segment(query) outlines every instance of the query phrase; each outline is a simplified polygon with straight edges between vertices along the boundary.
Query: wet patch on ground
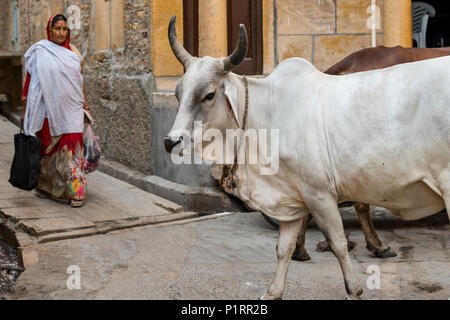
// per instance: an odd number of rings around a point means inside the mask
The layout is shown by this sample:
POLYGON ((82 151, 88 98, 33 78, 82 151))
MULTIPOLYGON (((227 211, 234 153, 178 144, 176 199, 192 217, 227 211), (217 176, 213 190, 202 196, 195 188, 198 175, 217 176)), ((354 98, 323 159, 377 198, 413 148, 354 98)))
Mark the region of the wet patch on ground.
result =
POLYGON ((413 246, 401 246, 400 249, 400 259, 402 260, 406 260, 411 257, 410 256, 414 248, 413 246))
POLYGON ((427 283, 421 283, 419 282, 415 281, 411 283, 413 285, 418 289, 421 291, 429 293, 433 293, 439 291, 443 289, 441 285, 437 283, 431 283, 433 284, 427 283))

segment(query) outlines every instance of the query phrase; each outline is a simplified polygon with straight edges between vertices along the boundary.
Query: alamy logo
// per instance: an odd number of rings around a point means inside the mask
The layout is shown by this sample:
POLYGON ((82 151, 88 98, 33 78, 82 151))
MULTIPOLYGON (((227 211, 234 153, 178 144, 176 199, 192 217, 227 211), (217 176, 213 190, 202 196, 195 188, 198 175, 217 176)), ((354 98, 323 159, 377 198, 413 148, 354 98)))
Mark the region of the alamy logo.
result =
POLYGON ((240 164, 257 165, 261 175, 275 175, 279 169, 279 129, 225 129, 225 137, 221 130, 212 128, 208 129, 204 132, 202 122, 194 121, 194 127, 193 138, 188 130, 177 130, 177 134, 181 137, 182 142, 173 149, 171 153, 171 159, 174 164, 200 164, 204 163, 209 164, 213 163, 231 165, 235 163, 240 164))
POLYGON ((366 281, 367 288, 371 290, 376 289, 381 289, 381 272, 379 267, 375 265, 369 265, 367 269, 367 274, 371 274, 366 281))
POLYGON ((81 274, 80 267, 76 265, 71 265, 66 269, 67 274, 71 274, 70 275, 67 280, 67 288, 70 290, 77 290, 81 289, 81 274))
POLYGON ((74 30, 80 30, 81 28, 81 10, 79 6, 75 5, 72 5, 67 8, 68 23, 69 29, 74 30))
POLYGON ((367 8, 366 13, 370 13, 370 17, 367 20, 367 28, 371 30, 372 46, 372 47, 376 47, 376 31, 377 29, 381 29, 381 11, 380 7, 376 5, 376 1, 372 0, 372 5, 367 8))

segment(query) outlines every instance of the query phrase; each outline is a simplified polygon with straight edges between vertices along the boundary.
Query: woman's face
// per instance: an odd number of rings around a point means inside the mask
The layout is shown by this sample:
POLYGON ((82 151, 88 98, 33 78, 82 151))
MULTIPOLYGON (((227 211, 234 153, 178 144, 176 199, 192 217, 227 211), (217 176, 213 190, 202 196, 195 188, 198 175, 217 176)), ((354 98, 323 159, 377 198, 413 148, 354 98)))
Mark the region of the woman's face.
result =
POLYGON ((51 41, 52 41, 57 44, 63 44, 66 40, 67 39, 69 30, 66 22, 62 20, 58 20, 60 21, 55 22, 52 27, 51 30, 51 41))

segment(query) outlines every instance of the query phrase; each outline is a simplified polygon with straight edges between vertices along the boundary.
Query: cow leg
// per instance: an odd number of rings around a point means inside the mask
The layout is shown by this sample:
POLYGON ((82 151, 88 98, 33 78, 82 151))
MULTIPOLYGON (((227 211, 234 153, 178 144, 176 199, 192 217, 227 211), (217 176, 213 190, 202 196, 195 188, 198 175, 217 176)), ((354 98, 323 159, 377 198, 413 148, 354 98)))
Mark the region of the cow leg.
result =
POLYGON ((295 251, 294 252, 292 256, 292 260, 300 261, 304 261, 311 260, 311 259, 305 248, 305 242, 306 230, 307 224, 310 219, 311 215, 309 213, 308 215, 301 219, 301 225, 299 234, 297 238, 295 251))
POLYGON ((357 299, 361 295, 363 291, 354 273, 347 248, 347 241, 345 235, 341 216, 337 204, 334 199, 321 197, 319 199, 307 204, 318 226, 331 245, 333 252, 338 260, 343 273, 347 295, 347 299, 357 299))
POLYGON ((448 169, 444 171, 438 180, 439 184, 438 186, 442 194, 442 198, 443 198, 447 214, 450 222, 450 168, 448 168, 448 169))
POLYGON ((444 199, 445 205, 449 220, 450 222, 450 193, 449 193, 445 195, 444 194, 444 199))
POLYGON ((397 255, 390 247, 386 245, 379 239, 372 221, 370 214, 370 205, 366 204, 354 202, 354 207, 358 215, 361 226, 365 235, 366 243, 367 243, 366 248, 376 256, 376 257, 381 258, 395 257, 397 255))
POLYGON ((279 221, 279 235, 277 249, 278 264, 274 279, 267 293, 260 298, 263 300, 276 300, 281 299, 284 291, 286 278, 290 260, 295 248, 297 236, 298 236, 303 219, 287 222, 279 221))

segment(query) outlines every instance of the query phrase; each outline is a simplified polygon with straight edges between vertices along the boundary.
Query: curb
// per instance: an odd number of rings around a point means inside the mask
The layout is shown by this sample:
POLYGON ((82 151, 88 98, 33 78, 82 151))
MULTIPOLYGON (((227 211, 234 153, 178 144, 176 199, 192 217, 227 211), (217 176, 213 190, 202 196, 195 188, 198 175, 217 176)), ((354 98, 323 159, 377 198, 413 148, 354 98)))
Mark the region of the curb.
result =
POLYGON ((147 176, 137 171, 127 167, 114 161, 108 160, 102 158, 97 169, 106 174, 128 183, 148 192, 152 193, 181 205, 185 211, 193 211, 205 214, 209 214, 228 211, 233 211, 238 212, 247 211, 240 201, 227 195, 217 187, 194 187, 173 182, 155 175, 151 175, 147 176))

